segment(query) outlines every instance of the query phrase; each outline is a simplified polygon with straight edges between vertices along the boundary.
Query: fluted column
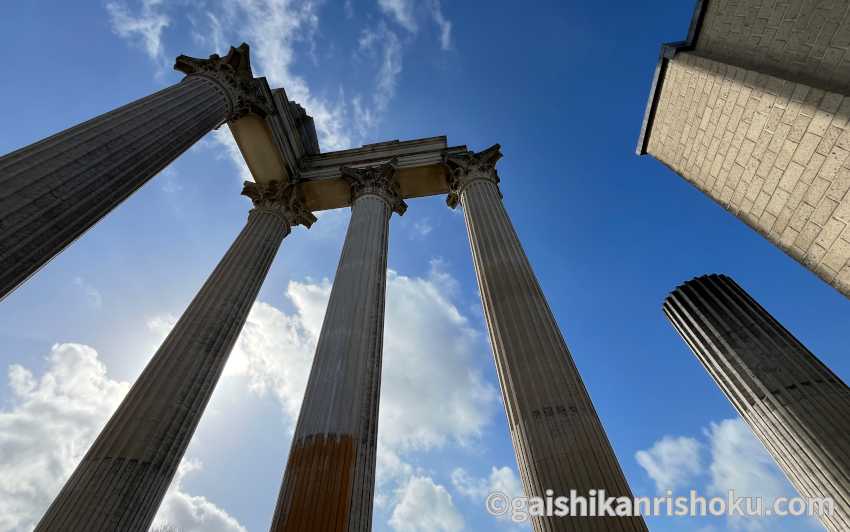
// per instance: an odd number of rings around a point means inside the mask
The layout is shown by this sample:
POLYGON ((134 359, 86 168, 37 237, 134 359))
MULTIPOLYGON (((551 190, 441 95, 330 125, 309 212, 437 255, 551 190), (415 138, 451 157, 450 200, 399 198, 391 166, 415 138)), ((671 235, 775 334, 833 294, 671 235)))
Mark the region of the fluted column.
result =
POLYGON ((4 297, 212 129, 229 120, 234 120, 249 112, 264 113, 268 110, 258 93, 250 68, 247 45, 243 44, 222 59, 215 55, 205 60, 179 56, 175 68, 189 75, 180 82, 153 94, 13 152, 0 158, 0 298, 4 297))
POLYGON ((247 183, 244 192, 255 202, 246 225, 131 389, 52 504, 36 528, 40 532, 147 531, 198 423, 281 242, 295 224, 309 225, 316 219, 295 199, 293 187, 273 183, 266 185, 247 183))
MULTIPOLYGON (((608 496, 631 496, 630 490, 568 349, 502 202, 495 165, 501 157, 499 144, 481 152, 447 156, 445 161, 450 173, 448 206, 462 205, 486 319, 519 470, 526 495, 544 497, 548 488, 557 496, 569 496, 572 489, 588 497, 591 490, 605 490, 608 496)), ((554 517, 532 519, 534 531, 647 531, 641 518, 593 518, 554 517)))
POLYGON ((831 497, 836 505, 834 515, 821 517, 823 525, 831 531, 850 531, 850 388, 728 276, 710 275, 694 279, 677 288, 665 301, 663 311, 677 331, 766 448, 801 495, 805 497, 831 497))
POLYGON ((393 177, 394 167, 392 163, 364 169, 343 168, 343 176, 351 183, 352 215, 335 278, 309 378, 271 528, 272 532, 367 532, 371 530, 382 353, 389 219, 394 211, 402 215, 406 208, 393 177))

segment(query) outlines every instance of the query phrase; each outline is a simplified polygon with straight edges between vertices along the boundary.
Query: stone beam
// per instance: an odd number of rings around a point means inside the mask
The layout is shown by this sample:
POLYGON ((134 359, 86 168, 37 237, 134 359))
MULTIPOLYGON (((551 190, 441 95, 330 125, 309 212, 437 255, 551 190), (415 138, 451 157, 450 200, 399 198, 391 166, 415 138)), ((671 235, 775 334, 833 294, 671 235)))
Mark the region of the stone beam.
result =
POLYGON ((298 183, 305 206, 312 212, 346 207, 351 204, 350 184, 342 177, 341 168, 370 166, 396 159, 396 176, 403 199, 447 194, 449 190, 447 171, 443 163, 443 154, 466 153, 466 146, 447 147, 445 135, 406 141, 397 140, 367 145, 358 148, 305 156, 302 160, 298 183))
POLYGON ((448 147, 445 135, 441 136, 403 141, 396 140, 367 145, 357 148, 320 154, 313 121, 299 104, 289 100, 284 89, 270 89, 266 78, 256 78, 258 89, 266 101, 272 102, 275 111, 264 116, 253 113, 227 123, 255 181, 263 184, 275 181, 295 181, 308 208, 313 211, 350 207, 350 184, 342 177, 341 168, 370 166, 397 159, 397 177, 404 199, 445 194, 449 192, 446 170, 442 162, 444 153, 462 153, 467 151, 466 146, 448 147))
POLYGON ((305 156, 319 154, 319 149, 313 122, 300 105, 288 99, 283 88, 271 89, 265 77, 255 78, 259 91, 265 100, 272 103, 274 112, 261 116, 257 114, 249 114, 227 124, 255 181, 262 184, 278 181, 287 181, 298 174, 298 162, 305 156))

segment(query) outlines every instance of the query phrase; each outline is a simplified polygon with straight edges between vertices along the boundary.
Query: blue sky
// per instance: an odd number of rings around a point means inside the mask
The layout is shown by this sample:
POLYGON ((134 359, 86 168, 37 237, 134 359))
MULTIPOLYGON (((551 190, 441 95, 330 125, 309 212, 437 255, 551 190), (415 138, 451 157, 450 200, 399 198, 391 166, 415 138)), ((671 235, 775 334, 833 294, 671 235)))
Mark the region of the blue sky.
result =
MULTIPOLYGON (((708 495, 731 488, 751 496, 791 495, 790 487, 661 314, 661 301, 678 283, 710 271, 730 274, 841 377, 850 375, 845 349, 850 312, 847 300, 656 161, 633 154, 660 43, 685 37, 693 5, 682 0, 506 3, 415 0, 324 1, 288 0, 129 1, 107 2, 5 2, 0 10, 6 64, 0 88, 5 105, 0 150, 3 154, 176 82, 181 76, 169 69, 176 54, 204 56, 244 41, 251 44, 254 70, 304 105, 316 119, 323 151, 385 140, 447 135, 450 143, 482 149, 499 142, 505 155, 499 165, 505 202, 633 489, 639 495, 694 489, 708 495)), ((29 530, 245 222, 250 202, 239 194, 244 171, 233 156, 231 134, 224 128, 204 139, 0 304, 0 455, 0 530, 29 530)), ((414 199, 405 217, 392 219, 375 531, 506 530, 517 528, 485 515, 482 497, 491 489, 518 490, 516 470, 484 326, 462 215, 446 209, 443 198, 414 199)), ((157 519, 188 531, 263 531, 269 525, 298 407, 349 213, 325 212, 310 231, 298 228, 286 239, 157 519)), ((817 524, 801 520, 739 521, 655 518, 651 530, 818 530, 817 524)))

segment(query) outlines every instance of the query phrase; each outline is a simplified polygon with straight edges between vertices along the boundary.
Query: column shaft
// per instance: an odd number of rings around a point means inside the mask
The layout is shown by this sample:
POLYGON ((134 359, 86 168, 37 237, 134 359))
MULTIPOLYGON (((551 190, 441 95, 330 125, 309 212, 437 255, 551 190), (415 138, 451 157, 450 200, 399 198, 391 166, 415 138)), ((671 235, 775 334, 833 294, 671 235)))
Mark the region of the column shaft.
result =
POLYGON ((669 320, 756 435, 763 443, 800 494, 805 497, 831 497, 836 505, 834 515, 820 519, 826 528, 833 531, 850 530, 850 388, 730 278, 720 275, 709 275, 689 281, 675 290, 664 303, 664 311, 669 320))
POLYGON ((251 211, 246 225, 133 386, 35 529, 40 532, 55 531, 147 531, 198 423, 275 255, 284 237, 290 232, 291 222, 280 210, 263 205, 251 211))
MULTIPOLYGON (((547 489, 553 490, 555 496, 569 496, 572 489, 587 497, 591 490, 604 490, 608 496, 632 496, 622 471, 568 349, 502 202, 494 163, 501 157, 497 145, 481 153, 447 159, 447 163, 454 172, 450 205, 462 203, 485 315, 490 335, 496 366, 520 473, 526 495, 544 497, 547 489)), ((647 531, 642 518, 595 518, 553 517, 532 519, 534 531, 647 531)))
MULTIPOLYGON (((207 133, 225 121, 239 116, 240 92, 246 89, 228 85, 225 78, 236 79, 236 69, 230 65, 247 62, 247 45, 239 49, 233 49, 226 59, 196 60, 187 58, 177 65, 191 75, 179 83, 11 153, 0 158, 0 268, 0 300, 13 290, 207 133), (206 71, 211 65, 218 69, 211 73, 206 71)), ((250 78, 249 70, 238 74, 250 78)))
POLYGON ((401 206, 400 198, 368 182, 368 188, 355 195, 352 205, 352 215, 335 278, 309 378, 271 528, 273 532, 310 530, 316 532, 371 531, 383 338, 389 220, 392 212, 401 206))

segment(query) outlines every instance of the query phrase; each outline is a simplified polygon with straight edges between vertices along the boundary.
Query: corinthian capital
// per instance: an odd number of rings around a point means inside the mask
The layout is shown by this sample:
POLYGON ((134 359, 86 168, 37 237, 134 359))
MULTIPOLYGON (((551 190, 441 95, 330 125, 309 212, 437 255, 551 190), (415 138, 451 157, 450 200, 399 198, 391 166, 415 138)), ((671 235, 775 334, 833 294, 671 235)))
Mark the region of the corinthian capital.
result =
POLYGON ((265 116, 273 112, 271 103, 262 94, 259 83, 254 79, 250 63, 249 46, 244 42, 237 48, 232 47, 224 58, 214 53, 207 59, 196 58, 185 55, 177 56, 174 69, 191 76, 201 76, 211 80, 218 84, 227 96, 230 102, 230 110, 227 119, 234 120, 249 113, 265 116))
POLYGON ((246 181, 241 194, 250 198, 256 209, 279 215, 291 226, 302 225, 308 228, 316 221, 316 217, 305 207, 294 184, 275 181, 264 183, 258 183, 246 181))
POLYGON ((443 161, 449 172, 448 178, 449 192, 447 203, 451 208, 455 208, 459 202, 461 193, 470 183, 480 180, 488 180, 498 185, 499 179, 496 164, 502 156, 499 143, 494 145, 480 152, 467 152, 459 154, 445 154, 443 161))
POLYGON ((397 169, 397 159, 393 159, 383 164, 360 168, 346 167, 339 168, 342 176, 349 184, 351 188, 352 204, 358 197, 368 194, 376 195, 385 200, 393 211, 402 216, 406 210, 408 205, 404 202, 395 174, 397 169))

